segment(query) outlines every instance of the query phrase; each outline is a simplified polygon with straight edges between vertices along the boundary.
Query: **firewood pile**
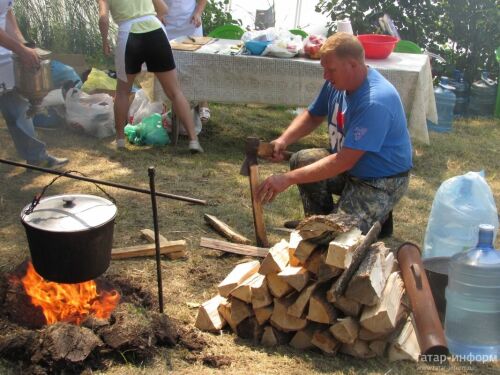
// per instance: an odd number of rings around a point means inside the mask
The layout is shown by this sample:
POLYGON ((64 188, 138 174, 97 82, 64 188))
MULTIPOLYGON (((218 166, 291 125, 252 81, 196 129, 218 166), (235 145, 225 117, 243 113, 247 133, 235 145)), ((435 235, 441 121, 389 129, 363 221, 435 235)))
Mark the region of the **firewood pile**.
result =
POLYGON ((268 347, 286 344, 298 349, 309 349, 318 348, 327 355, 335 355, 338 351, 359 358, 368 358, 387 355, 390 360, 417 360, 420 353, 408 305, 405 301, 403 282, 393 253, 381 242, 376 242, 381 225, 377 222, 366 235, 362 235, 356 219, 347 215, 333 214, 325 216, 313 216, 302 221, 296 230, 291 233, 288 241, 284 239, 272 247, 262 262, 256 260, 238 264, 218 286, 218 294, 200 306, 195 326, 204 331, 216 332, 228 325, 232 331, 242 338, 249 339, 268 347))

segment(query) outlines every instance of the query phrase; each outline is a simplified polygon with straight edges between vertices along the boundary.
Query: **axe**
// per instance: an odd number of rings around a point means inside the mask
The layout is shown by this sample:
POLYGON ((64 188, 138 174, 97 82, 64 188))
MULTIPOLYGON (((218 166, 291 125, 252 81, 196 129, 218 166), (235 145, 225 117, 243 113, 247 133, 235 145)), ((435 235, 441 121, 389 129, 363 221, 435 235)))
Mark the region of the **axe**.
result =
MULTIPOLYGON (((256 191, 259 183, 258 172, 258 157, 272 157, 274 147, 271 143, 261 142, 257 137, 247 137, 245 145, 245 159, 241 167, 240 174, 249 177, 254 222, 254 226, 256 237, 257 246, 262 247, 269 247, 263 214, 263 209, 261 204, 258 200, 256 191)), ((285 160, 289 160, 292 154, 291 152, 284 152, 285 160)))

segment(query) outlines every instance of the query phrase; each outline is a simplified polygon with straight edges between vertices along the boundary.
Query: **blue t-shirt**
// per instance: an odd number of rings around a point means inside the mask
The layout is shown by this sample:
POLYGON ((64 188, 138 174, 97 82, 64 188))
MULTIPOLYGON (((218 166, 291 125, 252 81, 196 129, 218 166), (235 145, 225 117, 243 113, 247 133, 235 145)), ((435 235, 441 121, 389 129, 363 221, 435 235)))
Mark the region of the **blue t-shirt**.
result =
POLYGON ((343 146, 353 149, 365 151, 364 155, 348 173, 353 176, 364 179, 386 177, 407 171, 412 168, 412 148, 405 115, 401 100, 394 86, 373 68, 369 68, 367 77, 361 86, 354 92, 348 94, 344 91, 337 91, 327 80, 318 96, 308 109, 313 116, 327 116, 331 149, 332 154, 338 152, 343 146))

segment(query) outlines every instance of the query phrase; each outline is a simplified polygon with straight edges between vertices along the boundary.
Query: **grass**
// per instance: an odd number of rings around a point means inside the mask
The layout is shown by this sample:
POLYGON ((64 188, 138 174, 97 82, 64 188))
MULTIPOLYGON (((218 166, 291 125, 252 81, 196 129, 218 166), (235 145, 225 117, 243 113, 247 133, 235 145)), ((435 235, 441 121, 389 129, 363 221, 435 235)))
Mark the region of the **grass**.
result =
MULTIPOLYGON (((63 129, 55 132, 39 132, 52 154, 71 158, 68 169, 80 171, 94 178, 148 188, 147 168, 152 165, 156 168, 156 190, 208 200, 206 207, 158 197, 158 210, 161 234, 172 240, 185 239, 189 245, 189 259, 162 262, 165 307, 166 313, 190 324, 194 323, 197 310, 190 307, 191 303, 201 303, 216 294, 216 286, 242 257, 199 248, 200 236, 219 237, 204 223, 203 213, 213 214, 249 238, 254 239, 252 213, 247 179, 239 174, 246 136, 255 135, 268 140, 275 138, 294 116, 286 108, 269 108, 258 106, 230 106, 213 104, 211 121, 203 130, 200 138, 206 154, 191 156, 187 150, 187 140, 182 138, 178 147, 167 146, 161 148, 128 146, 128 151, 114 152, 109 140, 98 140, 63 129)), ((433 368, 422 363, 390 363, 384 359, 358 360, 340 355, 332 358, 313 352, 302 352, 286 347, 268 349, 256 346, 225 332, 220 335, 204 334, 210 344, 203 354, 227 355, 233 360, 230 368, 215 370, 204 366, 199 359, 193 364, 191 354, 183 349, 162 349, 152 362, 143 365, 115 364, 102 374, 241 374, 251 372, 257 374, 352 374, 356 373, 371 374, 463 373, 467 372, 498 373, 498 365, 471 366, 463 363, 433 368)), ((467 119, 455 121, 453 133, 445 134, 431 134, 431 145, 415 145, 414 165, 409 191, 395 210, 395 233, 386 243, 394 248, 406 240, 422 244, 434 194, 443 180, 473 170, 484 170, 498 207, 500 203, 500 125, 497 119, 467 119)), ((0 276, 10 271, 29 255, 28 244, 19 218, 20 210, 54 177, 0 164, 0 242, 0 276)), ((115 225, 114 247, 140 244, 139 229, 152 227, 150 196, 104 187, 116 199, 119 213, 115 225)), ((264 209, 271 244, 287 237, 286 233, 273 229, 282 226, 283 221, 303 216, 297 189, 292 187, 264 209)), ((154 258, 112 261, 107 275, 126 274, 133 283, 139 283, 156 294, 156 272, 154 258)), ((92 184, 69 179, 60 179, 47 191, 49 195, 75 192, 102 195, 92 184)), ((1 158, 18 160, 6 128, 2 123, 0 127, 1 158)), ((325 128, 295 145, 291 149, 327 145, 325 128)), ((261 176, 287 170, 286 164, 263 164, 260 170, 261 176)), ((7 363, 1 373, 7 373, 13 365, 7 363)))

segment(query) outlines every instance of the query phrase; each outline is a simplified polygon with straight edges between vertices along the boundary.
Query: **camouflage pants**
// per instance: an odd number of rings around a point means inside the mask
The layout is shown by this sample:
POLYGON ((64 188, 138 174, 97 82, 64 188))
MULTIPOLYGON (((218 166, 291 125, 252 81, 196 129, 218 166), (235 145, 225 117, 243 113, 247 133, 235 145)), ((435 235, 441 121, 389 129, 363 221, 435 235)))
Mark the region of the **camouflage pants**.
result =
MULTIPOLYGON (((365 233, 369 230, 375 221, 384 221, 387 216, 406 191, 409 183, 409 177, 382 178, 367 180, 362 180, 344 173, 333 178, 318 182, 298 185, 306 216, 319 214, 324 215, 339 211, 359 217, 362 223, 360 229, 365 233), (333 195, 339 196, 338 201, 334 203, 333 195)), ((327 149, 304 149, 294 154, 290 160, 290 169, 296 169, 308 165, 330 154, 327 149)))

